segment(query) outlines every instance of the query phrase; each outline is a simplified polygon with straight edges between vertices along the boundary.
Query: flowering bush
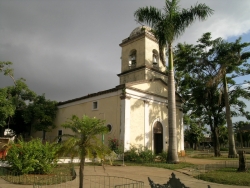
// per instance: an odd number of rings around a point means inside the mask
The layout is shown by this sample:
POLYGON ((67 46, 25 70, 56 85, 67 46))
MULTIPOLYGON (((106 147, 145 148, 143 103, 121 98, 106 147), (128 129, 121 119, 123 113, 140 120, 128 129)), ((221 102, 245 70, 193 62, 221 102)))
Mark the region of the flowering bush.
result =
POLYGON ((115 138, 109 138, 108 141, 109 148, 116 153, 119 154, 120 152, 119 145, 120 147, 119 140, 115 138))

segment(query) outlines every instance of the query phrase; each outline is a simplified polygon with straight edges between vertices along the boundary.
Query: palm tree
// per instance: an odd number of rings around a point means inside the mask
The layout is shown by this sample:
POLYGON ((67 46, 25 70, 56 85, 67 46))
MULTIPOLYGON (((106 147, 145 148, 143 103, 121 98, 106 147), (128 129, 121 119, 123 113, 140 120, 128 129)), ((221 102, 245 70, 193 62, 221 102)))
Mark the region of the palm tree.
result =
POLYGON ((228 158, 236 158, 237 154, 235 144, 234 134, 232 121, 228 90, 228 87, 226 74, 232 74, 233 72, 238 74, 239 75, 234 75, 231 77, 241 76, 249 73, 246 72, 250 70, 248 70, 244 68, 244 65, 242 66, 242 64, 247 61, 250 57, 250 52, 248 51, 244 51, 244 48, 250 46, 250 43, 241 43, 241 38, 238 38, 234 43, 230 43, 223 41, 220 42, 216 48, 217 56, 216 60, 221 66, 217 74, 209 83, 209 84, 214 83, 219 83, 222 79, 223 85, 224 95, 226 111, 226 118, 228 130, 229 146, 228 158))
POLYGON ((98 140, 97 136, 105 133, 109 131, 108 130, 106 126, 104 126, 104 121, 99 119, 89 117, 84 115, 82 118, 78 118, 77 116, 73 115, 69 120, 62 125, 62 127, 71 129, 74 134, 73 135, 67 134, 61 136, 69 138, 62 143, 63 145, 61 149, 61 153, 68 155, 70 155, 72 158, 77 155, 80 159, 79 180, 79 188, 83 188, 84 173, 85 157, 89 154, 98 153, 99 151, 103 151, 104 146, 102 143, 100 137, 98 140))
POLYGON ((179 0, 165 0, 165 6, 163 9, 163 13, 161 10, 151 6, 149 7, 139 8, 134 14, 137 21, 148 24, 152 28, 152 32, 157 40, 159 44, 159 52, 161 61, 164 63, 164 50, 167 46, 168 56, 168 113, 169 135, 169 144, 167 162, 170 163, 178 163, 179 161, 177 151, 176 123, 176 110, 175 89, 174 74, 173 51, 172 46, 175 39, 179 37, 192 22, 197 18, 204 21, 207 17, 213 13, 213 10, 204 4, 197 4, 189 9, 184 9, 180 10, 179 5, 179 0))

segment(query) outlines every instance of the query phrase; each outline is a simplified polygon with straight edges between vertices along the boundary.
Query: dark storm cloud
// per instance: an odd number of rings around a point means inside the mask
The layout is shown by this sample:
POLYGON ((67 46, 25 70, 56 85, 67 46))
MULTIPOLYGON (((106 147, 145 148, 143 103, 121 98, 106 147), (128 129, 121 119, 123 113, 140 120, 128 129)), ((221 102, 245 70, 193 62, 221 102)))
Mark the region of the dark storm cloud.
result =
MULTIPOLYGON (((45 93, 47 98, 59 101, 66 100, 78 97, 103 90, 112 88, 119 84, 119 80, 116 75, 120 72, 121 59, 120 61, 121 51, 119 45, 124 38, 128 37, 130 33, 135 27, 140 26, 135 21, 133 15, 134 11, 140 7, 152 5, 162 9, 165 0, 148 1, 150 0, 125 1, 115 0, 86 0, 82 1, 74 0, 70 1, 62 0, 45 1, 31 0, 0 0, 0 61, 11 61, 15 70, 15 78, 24 77, 27 81, 30 88, 39 94, 45 93)), ((242 0, 240 4, 235 0, 227 1, 205 0, 201 0, 197 2, 205 2, 215 10, 215 14, 205 22, 197 22, 178 40, 182 42, 194 42, 205 32, 210 31, 215 33, 215 37, 224 37, 241 35, 242 33, 246 33, 250 30, 249 13, 250 1, 246 0, 242 0)), ((11 79, 0 75, 0 88, 11 84, 11 79)), ((198 1, 193 0, 182 0, 182 7, 189 7, 198 1)))

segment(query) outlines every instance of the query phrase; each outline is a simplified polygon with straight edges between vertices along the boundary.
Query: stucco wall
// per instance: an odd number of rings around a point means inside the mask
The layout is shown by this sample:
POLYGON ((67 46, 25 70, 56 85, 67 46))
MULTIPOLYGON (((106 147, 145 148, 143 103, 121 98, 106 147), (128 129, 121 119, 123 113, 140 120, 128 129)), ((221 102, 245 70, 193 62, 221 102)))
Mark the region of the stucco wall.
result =
POLYGON ((144 101, 142 100, 131 98, 130 101, 131 108, 130 113, 130 141, 132 145, 137 145, 135 146, 144 145, 144 107, 144 101))
MULTIPOLYGON (((150 131, 151 133, 150 138, 153 139, 153 128, 155 122, 158 121, 162 124, 163 128, 163 148, 165 151, 168 147, 168 144, 166 144, 166 142, 168 143, 168 137, 169 139, 168 128, 168 121, 167 116, 168 110, 166 106, 166 104, 162 103, 149 103, 149 115, 150 113, 149 119, 150 131)), ((150 144, 151 148, 152 150, 154 146, 153 140, 152 140, 150 144)))
MULTIPOLYGON (((65 134, 69 134, 73 133, 69 129, 65 129, 60 126, 61 124, 65 123, 65 121, 73 115, 77 115, 79 117, 83 117, 81 116, 86 115, 90 117, 95 117, 106 121, 105 125, 109 124, 113 127, 112 128, 111 132, 106 134, 105 137, 105 143, 107 143, 108 137, 113 138, 119 138, 120 130, 120 95, 116 95, 114 96, 110 96, 106 98, 102 98, 103 96, 91 98, 83 101, 79 102, 81 104, 68 104, 63 106, 59 106, 59 107, 55 121, 55 123, 57 127, 53 130, 51 132, 47 132, 46 135, 47 139, 51 141, 58 135, 58 130, 62 130, 64 135, 65 134), (94 100, 98 102, 98 108, 95 110, 93 110, 93 104, 94 100)), ((42 132, 36 132, 31 135, 34 137, 42 137, 42 132)))
POLYGON ((163 96, 163 97, 167 97, 168 95, 168 94, 167 90, 166 85, 165 85, 159 81, 152 81, 154 82, 149 82, 138 84, 133 86, 133 85, 130 87, 135 88, 136 88, 146 92, 148 92, 163 96))
POLYGON ((145 70, 143 69, 138 70, 133 72, 128 73, 130 74, 125 74, 120 76, 120 84, 122 84, 134 81, 141 80, 145 80, 146 76, 145 75, 145 70))
POLYGON ((145 65, 152 66, 153 61, 152 60, 153 54, 153 50, 157 51, 158 57, 158 63, 157 67, 158 67, 160 71, 165 72, 166 68, 160 60, 159 55, 159 48, 158 43, 155 42, 148 38, 145 38, 145 61, 146 59, 145 65))
POLYGON ((139 146, 144 146, 149 148, 150 149, 154 149, 153 146, 153 126, 156 121, 158 121, 162 123, 164 134, 163 132, 164 140, 163 138, 164 148, 162 149, 167 149, 168 145, 167 146, 166 141, 168 141, 168 137, 167 116, 167 110, 166 106, 162 103, 148 102, 148 112, 145 112, 145 104, 144 100, 132 98, 130 100, 131 107, 130 120, 130 144, 138 147, 139 146), (148 123, 144 122, 148 120, 148 123), (145 127, 145 125, 147 126, 149 127, 145 127))

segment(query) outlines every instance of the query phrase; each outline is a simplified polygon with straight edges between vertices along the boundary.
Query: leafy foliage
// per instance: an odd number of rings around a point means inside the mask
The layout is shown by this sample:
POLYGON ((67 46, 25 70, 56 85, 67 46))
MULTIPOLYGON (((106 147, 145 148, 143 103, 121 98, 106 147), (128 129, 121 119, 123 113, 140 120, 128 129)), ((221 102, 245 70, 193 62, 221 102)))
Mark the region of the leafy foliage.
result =
POLYGON ((246 128, 247 126, 249 127, 250 123, 249 121, 243 122, 245 121, 238 121, 240 122, 236 122, 234 123, 234 127, 236 134, 236 138, 241 147, 249 147, 250 145, 250 132, 249 128, 246 128))
POLYGON ((6 124, 6 119, 9 117, 13 116, 15 112, 15 107, 12 102, 9 98, 7 91, 7 88, 2 88, 4 89, 0 89, 0 126, 5 126, 6 124))
POLYGON ((24 111, 23 115, 25 123, 30 124, 35 130, 40 131, 49 131, 54 128, 55 128, 54 120, 56 116, 57 108, 57 102, 55 101, 46 100, 45 95, 41 95, 43 96, 37 96, 34 100, 34 102, 29 105, 24 111))
POLYGON ((196 151, 198 144, 199 146, 199 143, 203 140, 205 136, 204 134, 206 130, 207 129, 203 127, 205 126, 198 123, 200 122, 196 122, 192 120, 190 120, 192 121, 187 124, 186 122, 185 124, 189 125, 189 128, 184 131, 184 137, 185 141, 189 142, 192 147, 194 143, 194 148, 196 151))
POLYGON ((32 126, 36 131, 48 131, 55 127, 54 123, 54 119, 56 115, 57 109, 57 104, 55 101, 51 101, 46 99, 44 93, 42 96, 38 96, 31 90, 29 88, 25 82, 25 79, 21 78, 17 80, 14 77, 14 71, 11 67, 12 63, 10 62, 0 62, 0 72, 3 72, 3 74, 12 78, 14 85, 3 88, 0 89, 0 126, 6 126, 6 124, 18 134, 21 133, 26 133, 30 132, 32 126))
POLYGON ((9 146, 8 155, 7 153, 6 159, 11 166, 11 170, 16 173, 21 174, 33 173, 46 174, 50 172, 57 164, 57 153, 60 148, 60 146, 55 143, 51 143, 47 142, 43 144, 40 139, 33 139, 32 141, 26 142, 22 140, 18 140, 16 144, 14 143, 9 146))
POLYGON ((162 153, 157 154, 158 158, 161 162, 166 162, 168 153, 165 151, 160 152, 162 153))
MULTIPOLYGON (((195 119, 204 125, 209 125, 212 135, 215 156, 220 156, 219 127, 225 125, 226 121, 226 112, 225 108, 226 104, 225 98, 226 94, 223 89, 223 77, 218 76, 226 73, 230 73, 229 77, 226 78, 232 89, 229 91, 229 101, 231 109, 231 116, 246 115, 245 109, 246 105, 241 100, 241 98, 249 99, 249 91, 241 86, 236 84, 233 78, 235 78, 232 73, 236 73, 240 75, 247 71, 241 70, 243 66, 240 62, 238 69, 236 64, 227 67, 228 69, 222 68, 225 66, 222 61, 226 61, 230 56, 225 52, 229 49, 235 47, 240 54, 241 50, 239 41, 228 44, 220 38, 212 40, 211 37, 211 33, 206 33, 197 41, 198 45, 182 44, 177 44, 175 51, 176 73, 177 71, 176 78, 178 85, 178 92, 181 93, 186 102, 183 109, 193 120, 195 119)), ((236 57, 235 52, 231 50, 234 59, 236 57)), ((244 66, 247 70, 249 66, 244 66)))
POLYGON ((129 151, 126 151, 124 156, 124 160, 126 161, 143 162, 153 162, 155 158, 155 155, 152 150, 150 150, 146 147, 141 147, 143 146, 138 147, 138 148, 134 146, 131 146, 129 151))
MULTIPOLYGON (((228 143, 228 130, 226 126, 220 126, 219 129, 219 141, 221 145, 222 146, 226 146, 228 143)), ((221 150, 222 152, 222 147, 221 150)))
POLYGON ((108 141, 108 145, 110 150, 115 152, 117 154, 121 154, 122 153, 121 148, 121 143, 119 143, 119 140, 115 138, 109 138, 108 141))

